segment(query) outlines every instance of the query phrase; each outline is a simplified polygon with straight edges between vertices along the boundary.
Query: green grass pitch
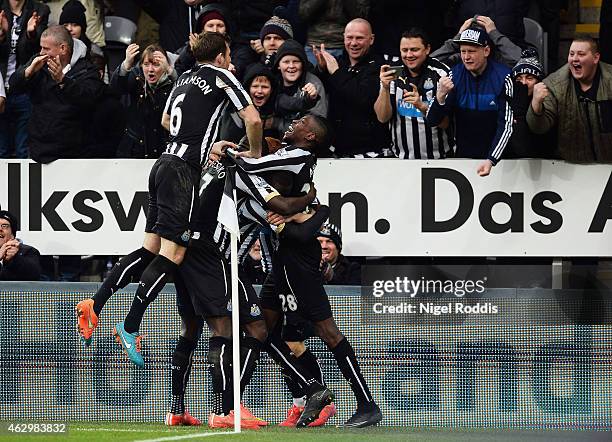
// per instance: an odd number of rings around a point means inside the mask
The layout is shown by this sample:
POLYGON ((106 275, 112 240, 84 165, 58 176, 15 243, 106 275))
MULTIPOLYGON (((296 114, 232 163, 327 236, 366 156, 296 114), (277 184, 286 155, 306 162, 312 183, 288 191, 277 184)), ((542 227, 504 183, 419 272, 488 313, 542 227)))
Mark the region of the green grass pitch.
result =
POLYGON ((162 424, 102 422, 69 422, 67 433, 54 435, 30 434, 10 434, 5 431, 0 435, 0 441, 32 442, 55 441, 67 442, 74 441, 108 441, 112 442, 133 441, 197 441, 203 439, 209 441, 252 441, 256 442, 279 441, 318 442, 330 440, 334 442, 385 441, 516 441, 542 441, 609 440, 609 433, 583 433, 564 431, 492 430, 443 429, 378 427, 348 430, 330 426, 318 428, 290 429, 271 426, 258 431, 245 431, 240 434, 235 434, 224 431, 211 430, 206 427, 177 427, 169 428, 162 424))

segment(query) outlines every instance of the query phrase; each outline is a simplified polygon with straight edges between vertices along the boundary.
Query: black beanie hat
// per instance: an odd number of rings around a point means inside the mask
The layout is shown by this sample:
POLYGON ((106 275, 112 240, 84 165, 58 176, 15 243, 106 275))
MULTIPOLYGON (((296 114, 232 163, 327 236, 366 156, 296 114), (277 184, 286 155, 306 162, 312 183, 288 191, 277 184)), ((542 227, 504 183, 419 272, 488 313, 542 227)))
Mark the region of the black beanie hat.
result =
POLYGON ((287 40, 281 45, 276 54, 274 63, 274 67, 277 68, 282 58, 287 55, 293 55, 297 57, 301 60, 304 65, 303 69, 305 73, 308 69, 308 60, 304 48, 301 44, 294 40, 290 39, 291 40, 287 40))
POLYGON ((319 236, 325 237, 330 239, 336 246, 336 247, 340 253, 342 246, 342 236, 340 228, 333 224, 328 221, 326 221, 322 226, 319 232, 319 236))
POLYGON ((542 64, 539 60, 537 51, 532 48, 528 48, 524 50, 523 49, 520 60, 517 63, 512 70, 512 77, 515 78, 521 74, 528 74, 532 75, 541 81, 545 77, 544 73, 544 69, 542 64))
MULTIPOLYGON (((0 210, 0 220, 4 220, 8 221, 9 225, 10 225, 13 236, 15 236, 18 230, 18 221, 16 217, 9 212, 5 210, 0 210)), ((0 222, 1 225, 4 222, 0 222)))
POLYGON ((63 25, 67 23, 75 23, 82 27, 82 31, 84 34, 87 28, 85 12, 86 10, 82 3, 77 0, 69 0, 63 7, 60 15, 59 22, 60 25, 63 25))

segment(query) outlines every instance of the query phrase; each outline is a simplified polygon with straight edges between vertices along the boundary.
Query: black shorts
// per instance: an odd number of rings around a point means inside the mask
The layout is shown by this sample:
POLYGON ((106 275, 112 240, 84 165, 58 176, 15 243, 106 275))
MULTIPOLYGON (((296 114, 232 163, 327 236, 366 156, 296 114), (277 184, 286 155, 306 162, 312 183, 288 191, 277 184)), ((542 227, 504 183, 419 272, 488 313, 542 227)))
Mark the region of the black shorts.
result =
MULTIPOLYGON (((182 317, 199 316, 206 317, 231 316, 231 273, 230 266, 212 241, 200 239, 191 242, 186 252, 185 257, 177 272, 175 281, 177 296, 177 305, 179 313, 182 317)), ((244 275, 239 272, 240 322, 248 323, 263 319, 257 295, 252 285, 244 275)))
POLYGON ((282 314, 283 322, 281 336, 283 340, 291 342, 299 342, 304 341, 309 338, 315 336, 315 332, 312 323, 296 315, 293 316, 289 324, 282 308, 281 298, 277 294, 274 282, 274 275, 269 272, 262 286, 260 293, 260 304, 262 308, 276 311, 282 314))
POLYGON ((285 314, 285 323, 296 325, 305 320, 315 323, 333 317, 329 300, 323 285, 323 280, 319 268, 321 257, 321 247, 319 241, 314 237, 306 243, 296 243, 281 239, 278 250, 273 256, 273 267, 275 275, 274 280, 277 294, 281 304, 281 308, 285 314))
POLYGON ((186 247, 191 236, 190 223, 192 215, 196 213, 198 201, 197 194, 197 184, 199 180, 199 171, 180 158, 169 154, 162 154, 152 167, 149 175, 148 190, 149 198, 147 218, 145 232, 154 233, 179 245, 186 247))

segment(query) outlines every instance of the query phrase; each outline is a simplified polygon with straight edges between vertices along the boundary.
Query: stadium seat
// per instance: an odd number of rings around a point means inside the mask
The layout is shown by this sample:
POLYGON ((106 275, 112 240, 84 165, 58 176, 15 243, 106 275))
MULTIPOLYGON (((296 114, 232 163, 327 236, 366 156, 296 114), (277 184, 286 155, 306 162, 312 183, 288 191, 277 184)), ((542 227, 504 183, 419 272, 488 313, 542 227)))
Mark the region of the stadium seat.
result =
POLYGON ((106 16, 104 25, 106 46, 106 51, 108 59, 108 69, 111 74, 122 61, 125 56, 125 50, 127 46, 135 41, 137 26, 134 22, 126 18, 117 16, 106 16))
POLYGON ((544 70, 548 75, 548 44, 547 33, 544 32, 542 26, 536 21, 530 18, 524 18, 525 34, 525 41, 537 49, 540 60, 544 66, 544 70))

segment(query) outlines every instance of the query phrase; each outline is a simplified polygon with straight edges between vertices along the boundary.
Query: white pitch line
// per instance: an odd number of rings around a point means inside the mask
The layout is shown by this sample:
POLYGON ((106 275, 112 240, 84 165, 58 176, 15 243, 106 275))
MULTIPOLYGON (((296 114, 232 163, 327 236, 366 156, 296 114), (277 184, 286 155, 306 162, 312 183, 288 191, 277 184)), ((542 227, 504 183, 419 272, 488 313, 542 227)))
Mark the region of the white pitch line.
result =
POLYGON ((147 430, 129 429, 124 429, 102 428, 87 428, 69 427, 69 430, 74 431, 98 431, 119 432, 142 432, 147 430))
POLYGON ((225 432, 203 433, 197 433, 179 436, 173 436, 154 439, 138 440, 134 442, 160 442, 178 440, 205 437, 213 436, 226 435, 239 434, 233 431, 231 432, 225 432))

